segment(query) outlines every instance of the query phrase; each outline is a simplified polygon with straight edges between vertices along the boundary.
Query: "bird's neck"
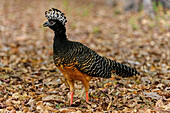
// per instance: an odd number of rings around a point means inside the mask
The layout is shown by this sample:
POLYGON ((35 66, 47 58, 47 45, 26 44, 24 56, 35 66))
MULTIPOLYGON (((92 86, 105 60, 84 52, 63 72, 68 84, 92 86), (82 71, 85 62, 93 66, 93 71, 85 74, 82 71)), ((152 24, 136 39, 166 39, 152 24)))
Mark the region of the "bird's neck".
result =
POLYGON ((63 28, 59 28, 55 29, 54 33, 55 33, 53 45, 53 49, 54 55, 59 56, 63 54, 61 53, 63 53, 65 49, 64 49, 67 45, 68 40, 66 35, 66 31, 65 27, 61 27, 63 28))
POLYGON ((63 42, 67 40, 66 30, 65 26, 63 26, 60 28, 55 29, 54 34, 55 34, 54 37, 54 41, 56 41, 63 42))

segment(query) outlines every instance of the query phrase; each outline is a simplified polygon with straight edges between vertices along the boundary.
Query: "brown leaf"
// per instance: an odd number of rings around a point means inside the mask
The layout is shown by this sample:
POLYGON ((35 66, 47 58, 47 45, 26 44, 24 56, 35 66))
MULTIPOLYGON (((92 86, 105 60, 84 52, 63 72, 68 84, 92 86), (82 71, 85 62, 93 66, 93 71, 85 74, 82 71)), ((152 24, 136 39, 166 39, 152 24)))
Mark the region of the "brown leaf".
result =
POLYGON ((77 111, 76 108, 71 107, 69 108, 62 108, 58 110, 58 112, 63 113, 67 113, 76 112, 77 111))
POLYGON ((48 102, 53 101, 55 101, 59 103, 64 103, 65 102, 64 98, 65 99, 63 96, 51 95, 47 95, 42 97, 42 101, 48 102))
POLYGON ((47 107, 43 105, 43 103, 44 102, 40 101, 36 103, 37 107, 36 109, 40 111, 40 113, 49 113, 47 107))
POLYGON ((149 92, 151 93, 144 92, 142 93, 148 97, 159 100, 159 99, 163 98, 155 92, 149 92))

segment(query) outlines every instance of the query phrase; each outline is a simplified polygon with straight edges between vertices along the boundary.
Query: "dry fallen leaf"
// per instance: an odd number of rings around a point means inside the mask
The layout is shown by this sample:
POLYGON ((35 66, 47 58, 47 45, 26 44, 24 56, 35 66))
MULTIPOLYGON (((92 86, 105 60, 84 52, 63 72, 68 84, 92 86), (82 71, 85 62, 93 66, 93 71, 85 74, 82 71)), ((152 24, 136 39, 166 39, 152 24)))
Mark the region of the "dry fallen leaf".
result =
MULTIPOLYGON (((157 15, 155 20, 148 18, 144 11, 132 13, 130 12, 124 13, 121 7, 123 5, 122 0, 118 2, 116 6, 107 6, 104 1, 90 0, 74 0, 49 1, 21 0, 13 1, 1 0, 0 14, 2 14, 0 21, 0 112, 11 112, 22 113, 59 112, 96 113, 111 112, 115 113, 122 112, 169 112, 170 108, 169 102, 170 102, 169 96, 170 86, 169 88, 170 79, 169 50, 170 34, 169 29, 170 21, 169 17, 170 11, 168 9, 166 14, 162 13, 163 5, 155 6, 157 15), (53 33, 48 29, 41 26, 46 21, 43 13, 47 8, 47 7, 55 6, 66 14, 67 20, 68 21, 66 25, 68 39, 80 42, 102 55, 135 68, 142 74, 138 76, 127 78, 121 78, 112 73, 112 78, 108 79, 94 77, 90 82, 89 99, 89 103, 85 103, 85 95, 84 88, 81 82, 75 81, 75 85, 74 102, 76 107, 70 108, 69 101, 70 96, 68 84, 59 70, 58 70, 53 62, 53 33), (37 3, 41 7, 37 8, 37 3)), ((123 2, 128 3, 124 0, 123 2)))
POLYGON ((46 106, 44 106, 42 101, 40 101, 36 103, 37 107, 36 109, 39 110, 40 113, 49 113, 48 110, 46 106))
POLYGON ((151 93, 143 92, 144 96, 145 94, 147 98, 148 97, 159 100, 159 99, 163 98, 155 92, 149 92, 151 93))

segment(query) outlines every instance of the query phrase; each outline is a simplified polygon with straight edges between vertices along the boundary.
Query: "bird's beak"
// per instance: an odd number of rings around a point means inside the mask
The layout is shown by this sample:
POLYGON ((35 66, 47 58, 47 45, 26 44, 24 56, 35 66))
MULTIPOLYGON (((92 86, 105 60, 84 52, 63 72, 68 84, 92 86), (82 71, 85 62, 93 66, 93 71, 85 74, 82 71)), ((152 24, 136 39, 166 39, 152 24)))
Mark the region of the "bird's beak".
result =
POLYGON ((50 25, 49 22, 50 21, 45 22, 43 25, 44 27, 48 27, 50 25))

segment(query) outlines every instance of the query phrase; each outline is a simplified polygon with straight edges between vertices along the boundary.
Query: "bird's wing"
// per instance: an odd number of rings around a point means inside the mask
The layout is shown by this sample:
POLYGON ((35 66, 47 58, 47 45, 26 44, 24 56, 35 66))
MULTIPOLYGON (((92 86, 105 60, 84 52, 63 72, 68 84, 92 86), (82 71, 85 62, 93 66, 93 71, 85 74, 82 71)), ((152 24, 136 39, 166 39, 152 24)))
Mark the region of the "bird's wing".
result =
POLYGON ((74 51, 75 59, 78 63, 76 64, 76 68, 82 72, 90 76, 97 77, 110 78, 111 76, 111 69, 109 65, 109 64, 105 58, 97 54, 96 52, 85 46, 82 44, 78 43, 76 43, 81 45, 77 46, 75 50, 74 51))

